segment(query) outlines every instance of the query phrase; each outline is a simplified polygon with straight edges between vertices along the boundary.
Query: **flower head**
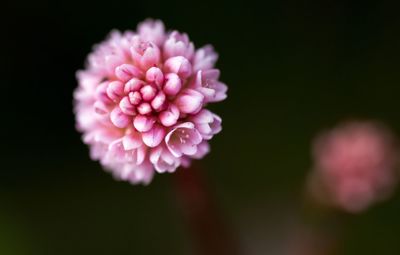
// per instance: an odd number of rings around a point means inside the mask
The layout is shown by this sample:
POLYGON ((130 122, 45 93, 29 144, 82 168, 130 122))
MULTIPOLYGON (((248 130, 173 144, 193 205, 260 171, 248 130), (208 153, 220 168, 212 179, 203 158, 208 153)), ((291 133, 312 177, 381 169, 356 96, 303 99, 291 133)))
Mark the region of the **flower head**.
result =
POLYGON ((196 50, 187 34, 176 31, 166 32, 162 21, 146 20, 138 25, 136 32, 129 31, 122 33, 114 30, 106 40, 94 47, 93 52, 89 54, 85 70, 77 71, 78 86, 74 94, 77 129, 83 133, 83 141, 90 146, 92 159, 100 161, 103 166, 118 178, 133 183, 149 183, 155 172, 173 172, 181 165, 188 166, 191 160, 203 158, 209 151, 208 141, 221 130, 221 118, 203 108, 209 103, 221 101, 226 98, 227 86, 219 81, 219 70, 213 68, 218 57, 210 45, 196 50))
POLYGON ((314 146, 314 172, 311 176, 311 183, 313 188, 318 187, 320 189, 314 189, 314 194, 319 200, 350 212, 359 212, 365 209, 375 202, 385 199, 392 191, 396 183, 397 148, 394 143, 394 139, 391 133, 383 126, 372 122, 350 122, 342 125, 330 131, 319 136, 316 140, 314 146))

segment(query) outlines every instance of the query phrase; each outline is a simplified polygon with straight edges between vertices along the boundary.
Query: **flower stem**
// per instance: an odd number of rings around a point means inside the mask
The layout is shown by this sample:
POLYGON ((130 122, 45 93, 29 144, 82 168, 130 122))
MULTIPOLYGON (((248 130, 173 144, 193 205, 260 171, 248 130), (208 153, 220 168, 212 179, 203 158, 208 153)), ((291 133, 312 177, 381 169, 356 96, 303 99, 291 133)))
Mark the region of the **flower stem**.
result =
POLYGON ((195 241, 195 246, 197 249, 197 254, 217 255, 235 255, 240 254, 237 244, 232 236, 232 232, 227 230, 225 223, 217 211, 217 207, 212 195, 207 184, 207 181, 204 175, 204 171, 198 165, 194 165, 189 169, 181 169, 174 174, 174 185, 178 202, 180 206, 186 224, 189 230, 193 234, 195 241))

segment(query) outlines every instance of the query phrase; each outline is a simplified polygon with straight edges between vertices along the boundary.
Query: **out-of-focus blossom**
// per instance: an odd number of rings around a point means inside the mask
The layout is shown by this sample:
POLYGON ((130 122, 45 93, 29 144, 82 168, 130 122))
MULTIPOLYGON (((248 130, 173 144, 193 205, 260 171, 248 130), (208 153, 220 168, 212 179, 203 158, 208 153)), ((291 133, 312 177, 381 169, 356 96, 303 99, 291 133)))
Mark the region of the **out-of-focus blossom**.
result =
POLYGON ((387 128, 380 124, 372 122, 349 122, 341 125, 328 132, 323 133, 315 139, 313 150, 314 166, 314 170, 310 176, 309 184, 313 195, 319 202, 342 209, 349 212, 356 213, 364 210, 374 203, 382 200, 388 197, 392 192, 397 182, 397 175, 396 170, 397 164, 398 150, 393 135, 387 128))
POLYGON ((119 179, 126 180, 132 183, 149 183, 155 172, 173 172, 181 165, 188 166, 191 160, 203 158, 209 151, 208 141, 221 130, 221 117, 203 108, 209 103, 221 101, 226 98, 227 86, 219 81, 219 70, 213 68, 218 56, 210 45, 196 50, 187 34, 176 31, 166 32, 162 21, 148 20, 138 25, 137 32, 130 31, 124 32, 113 31, 106 40, 95 46, 92 53, 88 56, 86 68, 76 73, 79 85, 74 94, 77 129, 83 133, 83 141, 90 146, 92 159, 100 161, 102 165, 119 179))
POLYGON ((337 230, 328 229, 331 231, 327 232, 322 229, 313 228, 309 226, 301 224, 297 226, 292 226, 291 232, 289 236, 284 254, 291 255, 334 255, 339 254, 339 244, 336 235, 337 230))

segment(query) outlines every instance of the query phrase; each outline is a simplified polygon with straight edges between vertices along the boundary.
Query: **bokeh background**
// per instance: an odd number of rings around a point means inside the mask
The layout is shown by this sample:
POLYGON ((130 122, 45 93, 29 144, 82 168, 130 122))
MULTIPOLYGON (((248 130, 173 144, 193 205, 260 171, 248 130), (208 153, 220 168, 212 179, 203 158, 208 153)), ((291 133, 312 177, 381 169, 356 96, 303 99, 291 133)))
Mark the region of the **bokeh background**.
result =
POLYGON ((88 151, 75 130, 72 109, 72 94, 76 85, 75 72, 83 67, 84 61, 93 44, 102 40, 111 29, 135 29, 137 23, 149 17, 162 19, 168 28, 187 32, 197 47, 211 42, 221 56, 217 64, 222 71, 222 80, 229 85, 228 100, 211 108, 223 118, 224 131, 212 140, 212 152, 199 165, 215 202, 219 214, 244 254, 288 254, 287 250, 310 229, 318 228, 317 237, 335 235, 335 254, 400 254, 400 198, 399 194, 359 215, 335 214, 333 223, 329 214, 311 212, 303 196, 306 177, 311 167, 310 147, 312 139, 318 132, 346 119, 363 118, 383 121, 399 134, 400 130, 399 100, 400 88, 400 18, 394 1, 266 1, 258 3, 251 1, 134 1, 77 1, 36 1, 4 2, 2 9, 1 55, 2 69, 1 86, 0 245, 0 254, 196 254, 196 243, 193 233, 186 225, 174 186, 173 175, 157 175, 149 187, 132 186, 127 183, 117 182, 96 163, 89 160, 88 151))

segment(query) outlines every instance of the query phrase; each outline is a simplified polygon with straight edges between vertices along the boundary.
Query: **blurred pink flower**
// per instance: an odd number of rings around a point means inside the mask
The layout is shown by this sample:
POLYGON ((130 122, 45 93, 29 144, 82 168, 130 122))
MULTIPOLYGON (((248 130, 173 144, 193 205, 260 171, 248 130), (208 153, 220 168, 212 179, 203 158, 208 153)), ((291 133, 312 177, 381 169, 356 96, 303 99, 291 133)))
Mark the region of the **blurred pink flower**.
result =
POLYGON ((371 122, 351 122, 343 124, 328 132, 321 134, 315 141, 313 150, 314 166, 314 171, 311 176, 310 182, 314 196, 322 202, 345 210, 354 213, 364 210, 374 203, 382 200, 388 197, 393 190, 397 181, 397 176, 396 171, 398 151, 394 141, 393 135, 383 126, 379 124, 371 122))
POLYGON ((221 118, 204 108, 209 103, 221 101, 226 98, 227 86, 219 81, 219 69, 213 69, 218 56, 210 45, 196 50, 187 34, 176 31, 166 32, 162 21, 147 20, 138 25, 137 32, 128 31, 123 33, 113 30, 106 40, 95 46, 93 52, 88 55, 86 69, 76 72, 79 85, 74 94, 77 129, 83 133, 83 141, 90 146, 92 160, 100 160, 103 166, 118 178, 133 183, 149 184, 155 172, 173 172, 181 165, 188 166, 193 158, 200 159, 209 152, 208 140, 221 131, 221 118))

